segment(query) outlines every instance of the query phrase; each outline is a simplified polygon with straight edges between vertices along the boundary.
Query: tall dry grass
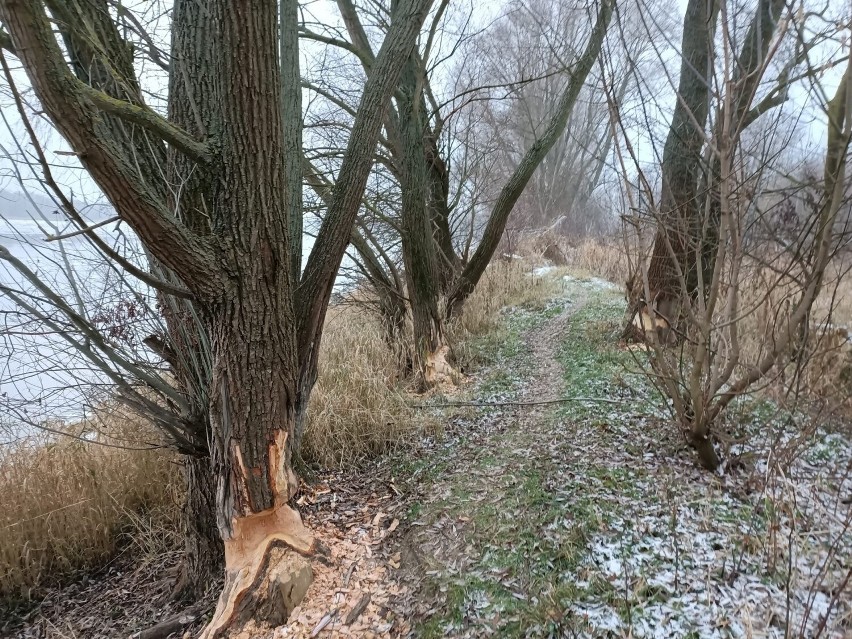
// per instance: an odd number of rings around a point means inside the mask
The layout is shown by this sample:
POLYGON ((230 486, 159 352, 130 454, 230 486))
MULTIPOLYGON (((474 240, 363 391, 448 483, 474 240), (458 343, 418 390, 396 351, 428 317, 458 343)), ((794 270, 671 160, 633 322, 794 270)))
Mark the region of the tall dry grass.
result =
MULTIPOLYGON (((400 379, 398 352, 407 345, 388 345, 379 317, 359 305, 345 304, 330 308, 321 347, 317 383, 312 394, 303 446, 306 458, 324 466, 347 466, 380 454, 410 440, 412 435, 436 431, 439 426, 432 418, 410 407, 411 399, 406 381, 400 379)), ((531 277, 532 264, 522 261, 491 263, 476 290, 466 302, 462 313, 448 325, 447 335, 457 359, 467 362, 475 359, 471 354, 473 339, 494 329, 498 322, 500 310, 507 305, 525 304, 553 297, 558 287, 551 279, 531 277)), ((399 339, 411 341, 411 325, 399 339)))
MULTIPOLYGON (((108 419, 110 434, 102 437, 111 447, 68 437, 37 435, 0 447, 0 493, 2 500, 0 511, 0 596, 26 597, 31 591, 64 575, 99 564, 115 554, 118 545, 132 540, 155 552, 164 538, 176 535, 182 489, 174 455, 163 449, 142 449, 144 442, 157 439, 142 420, 113 415, 108 419), (151 546, 150 539, 161 540, 151 546)), ((74 426, 73 433, 90 432, 95 423, 74 426)))
MULTIPOLYGON (((177 542, 183 487, 178 458, 165 450, 138 450, 158 437, 141 420, 112 409, 96 421, 73 425, 73 434, 100 430, 102 439, 116 448, 62 436, 35 436, 0 447, 0 596, 24 596, 58 577, 95 566, 114 555, 123 538, 156 553, 166 538, 177 542)), ((340 304, 329 309, 319 362, 318 380, 311 398, 303 448, 306 459, 324 466, 351 466, 410 440, 418 433, 433 432, 439 425, 410 408, 405 380, 401 380, 396 349, 386 342, 379 319, 363 307, 340 304)), ((501 307, 532 302, 552 296, 556 289, 544 279, 530 277, 530 263, 496 263, 488 269, 481 283, 449 330, 454 347, 465 349, 475 337, 495 329, 501 307)))
POLYGON ((575 245, 566 247, 564 251, 568 266, 573 269, 581 271, 593 276, 600 277, 619 285, 624 285, 630 276, 630 262, 622 241, 615 238, 608 238, 604 240, 586 239, 575 245))
POLYGON ((320 352, 317 382, 311 395, 303 446, 305 458, 323 466, 345 466, 355 464, 397 445, 413 432, 421 429, 425 425, 408 405, 404 390, 399 383, 400 374, 396 352, 386 341, 378 316, 357 305, 345 304, 329 309, 320 352))

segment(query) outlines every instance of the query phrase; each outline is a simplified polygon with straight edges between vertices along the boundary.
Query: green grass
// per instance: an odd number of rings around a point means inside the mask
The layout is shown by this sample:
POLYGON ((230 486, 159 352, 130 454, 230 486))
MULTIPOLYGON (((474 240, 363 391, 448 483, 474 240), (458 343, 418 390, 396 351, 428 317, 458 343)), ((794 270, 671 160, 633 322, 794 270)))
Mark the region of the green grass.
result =
MULTIPOLYGON (((442 516, 467 520, 464 536, 476 568, 463 575, 437 576, 430 587, 443 593, 440 609, 416 629, 423 638, 441 637, 462 627, 471 632, 477 622, 489 624, 499 637, 556 636, 577 628, 578 620, 565 613, 580 593, 573 577, 587 553, 588 540, 609 523, 619 504, 605 502, 590 485, 605 493, 631 483, 627 472, 583 459, 573 478, 560 476, 571 439, 567 434, 577 417, 576 408, 555 409, 531 422, 501 433, 488 441, 489 450, 477 453, 464 472, 452 476, 447 498, 423 506, 418 515, 428 522, 442 516), (554 432, 564 435, 543 448, 554 432)), ((597 395, 623 367, 623 355, 610 346, 621 312, 620 304, 603 294, 594 298, 570 320, 559 360, 567 367, 562 393, 597 395)), ((563 304, 552 304, 536 310, 522 309, 506 315, 502 342, 480 346, 497 366, 481 383, 476 394, 481 397, 513 393, 532 365, 523 342, 524 334, 562 312, 563 304)), ((612 587, 600 582, 593 586, 603 591, 612 587)))

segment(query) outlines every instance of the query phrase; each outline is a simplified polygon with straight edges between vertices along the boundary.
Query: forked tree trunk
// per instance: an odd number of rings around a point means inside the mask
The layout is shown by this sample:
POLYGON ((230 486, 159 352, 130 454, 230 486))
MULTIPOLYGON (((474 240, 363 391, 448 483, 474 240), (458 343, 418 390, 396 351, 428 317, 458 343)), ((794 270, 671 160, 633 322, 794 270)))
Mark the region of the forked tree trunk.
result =
MULTIPOLYGON (((764 78, 764 72, 771 46, 785 8, 785 0, 759 0, 753 17, 727 87, 732 93, 729 103, 732 108, 730 116, 722 112, 716 121, 715 134, 717 140, 723 133, 723 123, 730 118, 731 128, 730 132, 732 149, 737 149, 742 132, 761 116, 786 100, 786 91, 782 91, 779 96, 768 95, 752 109, 752 104, 760 84, 764 78)), ((690 294, 707 296, 713 276, 718 248, 721 217, 720 183, 722 178, 720 156, 713 153, 709 170, 704 172, 699 193, 704 194, 707 222, 703 227, 700 253, 703 290, 689 290, 690 294)))
POLYGON ((671 126, 665 143, 661 168, 662 186, 654 245, 647 273, 648 295, 634 296, 641 301, 641 308, 630 309, 631 317, 644 316, 653 327, 662 322, 668 328, 679 322, 682 297, 695 288, 699 275, 697 254, 702 243, 703 219, 698 200, 698 185, 703 173, 702 152, 710 104, 714 36, 720 3, 715 0, 689 0, 685 14, 682 43, 682 58, 677 100, 671 126))
POLYGON ((308 557, 314 552, 314 540, 289 502, 299 487, 292 466, 292 449, 296 432, 299 380, 297 324, 293 309, 288 212, 281 101, 280 71, 274 55, 278 43, 276 3, 267 2, 242 5, 221 1, 211 6, 222 53, 216 60, 220 120, 221 172, 213 188, 213 208, 220 223, 229 280, 220 298, 204 308, 212 349, 212 376, 210 394, 213 469, 217 480, 217 521, 225 552, 225 584, 214 618, 204 633, 206 638, 230 636, 249 626, 273 627, 284 622, 305 593, 313 577, 308 557))

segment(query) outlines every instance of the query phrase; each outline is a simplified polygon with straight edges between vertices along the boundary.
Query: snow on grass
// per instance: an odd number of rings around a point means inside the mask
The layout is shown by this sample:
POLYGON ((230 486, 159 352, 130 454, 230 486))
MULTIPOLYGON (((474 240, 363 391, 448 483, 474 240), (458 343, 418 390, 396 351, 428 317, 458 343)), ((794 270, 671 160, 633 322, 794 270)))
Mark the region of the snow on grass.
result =
POLYGON ((579 286, 588 290, 597 291, 621 291, 622 287, 610 281, 597 277, 580 278, 570 275, 563 275, 562 281, 570 285, 579 286))
POLYGON ((537 267, 532 270, 531 274, 536 277, 542 277, 551 273, 556 270, 556 267, 551 265, 541 266, 537 267))
POLYGON ((671 419, 664 400, 636 370, 635 354, 615 347, 625 306, 619 288, 590 280, 566 279, 562 300, 542 310, 517 308, 506 310, 506 339, 494 352, 493 364, 480 375, 476 398, 542 399, 557 396, 591 398, 547 408, 483 408, 474 412, 483 438, 447 449, 434 497, 425 501, 417 530, 431 531, 420 539, 420 551, 431 559, 425 576, 440 594, 440 603, 430 610, 419 636, 434 637, 743 638, 813 638, 827 616, 823 639, 845 639, 852 628, 851 584, 843 585, 852 567, 852 535, 849 500, 852 496, 852 446, 847 432, 832 432, 809 423, 805 415, 785 413, 768 401, 743 400, 731 408, 725 426, 742 444, 732 445, 724 456, 731 461, 720 476, 703 471, 671 419), (558 367, 535 346, 553 335, 559 340, 558 367), (576 310, 564 324, 545 325, 541 322, 562 312, 568 299, 575 299, 576 310), (556 368, 565 385, 540 381, 556 368))
POLYGON ((604 296, 588 306, 569 329, 562 355, 568 387, 603 397, 633 396, 634 402, 614 405, 588 403, 561 413, 580 420, 575 438, 582 446, 580 458, 592 464, 575 472, 580 479, 562 489, 571 495, 566 508, 577 511, 582 502, 592 500, 602 525, 588 540, 586 556, 574 572, 564 576, 580 589, 568 610, 585 628, 575 636, 735 638, 816 637, 824 624, 821 636, 832 639, 852 634, 852 506, 852 449, 848 423, 844 434, 807 423, 805 415, 785 415, 768 402, 739 405, 737 418, 745 443, 731 447, 730 454, 750 461, 747 468, 731 467, 720 477, 696 469, 693 453, 683 444, 662 410, 648 411, 647 401, 655 398, 651 389, 637 388, 635 377, 627 390, 617 385, 620 353, 607 343, 606 317, 619 318, 614 300, 604 296))

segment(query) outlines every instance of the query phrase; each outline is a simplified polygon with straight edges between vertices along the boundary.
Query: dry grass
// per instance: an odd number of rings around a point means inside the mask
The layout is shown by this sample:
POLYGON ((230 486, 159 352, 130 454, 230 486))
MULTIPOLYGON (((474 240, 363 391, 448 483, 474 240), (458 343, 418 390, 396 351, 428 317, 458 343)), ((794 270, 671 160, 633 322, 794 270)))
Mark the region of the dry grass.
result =
MULTIPOLYGON (((801 356, 774 371, 762 386, 777 396, 795 388, 797 394, 833 400, 837 403, 849 403, 852 396, 852 328, 852 277, 849 264, 839 259, 830 265, 823 288, 814 305, 810 333, 804 350, 799 343, 790 348, 800 349, 801 356)), ((740 279, 740 296, 742 312, 739 331, 741 355, 745 367, 753 365, 774 346, 776 330, 798 297, 799 288, 791 276, 778 281, 778 263, 771 268, 745 263, 740 279)), ((629 277, 630 262, 622 243, 616 239, 598 241, 589 239, 573 246, 562 243, 561 248, 571 269, 601 277, 622 285, 629 277)))
MULTIPOLYGON (((76 570, 92 567, 112 556, 123 537, 150 551, 160 550, 177 526, 181 493, 179 473, 173 455, 162 449, 137 450, 141 442, 155 437, 142 423, 123 417, 109 419, 113 433, 106 440, 128 448, 107 447, 66 437, 31 437, 0 449, 0 492, 3 496, 3 507, 0 511, 0 596, 26 596, 31 590, 76 570)), ((74 432, 85 430, 78 425, 74 432)))
POLYGON ((387 450, 405 440, 406 436, 424 427, 408 406, 403 389, 398 386, 398 358, 385 340, 378 317, 353 304, 330 308, 321 346, 317 384, 312 392, 303 446, 306 459, 326 466, 350 465, 387 450))
POLYGON ((614 238, 602 240, 587 239, 576 245, 566 247, 564 251, 569 267, 610 281, 621 286, 625 284, 630 275, 630 266, 623 242, 614 238))
MULTIPOLYGON (((317 383, 312 394, 303 447, 306 458, 323 466, 343 466, 355 464, 409 441, 412 435, 436 431, 440 427, 421 411, 413 411, 408 404, 411 400, 404 380, 399 380, 398 353, 401 346, 393 348, 387 343, 378 317, 357 305, 341 305, 330 309, 321 348, 317 383)), ((473 295, 468 299, 461 314, 447 326, 448 338, 458 359, 470 362, 471 339, 493 330, 497 324, 500 310, 507 305, 527 304, 551 298, 556 292, 553 280, 531 277, 532 266, 522 261, 494 262, 490 265, 473 295)), ((404 339, 410 340, 410 325, 404 339)))
POLYGON ((488 342, 502 341, 506 338, 498 328, 501 309, 511 306, 534 306, 542 304, 556 296, 559 291, 558 280, 552 277, 542 277, 534 275, 534 265, 542 263, 535 257, 530 260, 526 259, 494 262, 490 264, 474 292, 467 300, 460 315, 449 322, 446 328, 447 338, 452 348, 455 365, 465 372, 488 363, 488 342), (476 338, 486 335, 490 338, 484 342, 476 338))

